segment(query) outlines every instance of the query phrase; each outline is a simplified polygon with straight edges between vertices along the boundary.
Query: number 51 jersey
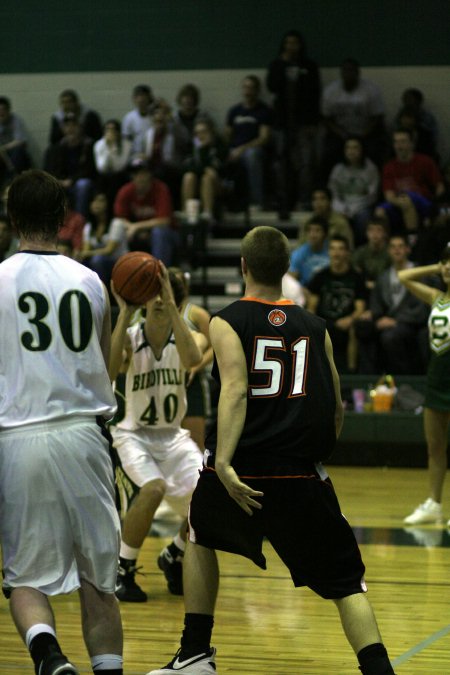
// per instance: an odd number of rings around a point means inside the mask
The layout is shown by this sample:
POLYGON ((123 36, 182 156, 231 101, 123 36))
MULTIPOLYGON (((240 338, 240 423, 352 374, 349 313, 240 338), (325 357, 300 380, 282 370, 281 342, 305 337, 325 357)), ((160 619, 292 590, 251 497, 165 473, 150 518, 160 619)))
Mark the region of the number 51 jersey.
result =
MULTIPOLYGON (((287 300, 272 303, 244 297, 218 312, 217 316, 228 322, 240 339, 247 363, 248 384, 246 420, 232 463, 239 473, 250 471, 252 476, 265 472, 297 470, 307 461, 321 461, 331 454, 336 441, 335 422, 336 402, 330 365, 325 351, 325 321, 287 300)), ((206 439, 206 447, 213 454, 208 464, 212 463, 217 440, 215 426, 206 439)), ((218 368, 215 360, 211 374, 220 383, 218 368)))
POLYGON ((72 416, 112 416, 116 408, 115 400, 100 345, 100 340, 106 304, 103 286, 96 274, 74 260, 52 252, 22 251, 0 264, 0 429, 72 416))

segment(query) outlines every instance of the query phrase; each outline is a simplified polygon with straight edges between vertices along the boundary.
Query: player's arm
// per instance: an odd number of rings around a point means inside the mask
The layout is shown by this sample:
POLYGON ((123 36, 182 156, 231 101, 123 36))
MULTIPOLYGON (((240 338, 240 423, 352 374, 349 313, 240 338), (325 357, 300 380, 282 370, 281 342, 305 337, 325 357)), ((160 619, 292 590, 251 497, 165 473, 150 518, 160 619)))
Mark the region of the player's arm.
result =
POLYGON ((401 282, 411 293, 424 302, 430 305, 432 305, 435 300, 441 293, 441 291, 428 285, 418 281, 420 278, 431 275, 436 274, 440 275, 441 271, 441 263, 431 265, 409 268, 398 271, 398 277, 401 282))
POLYGON ((189 383, 191 382, 195 374, 200 371, 212 362, 213 358, 213 350, 210 341, 209 332, 210 314, 202 307, 192 304, 189 317, 197 328, 200 334, 204 337, 204 341, 202 341, 205 347, 202 351, 202 358, 200 363, 191 369, 189 377, 189 383))
POLYGON ((100 345, 107 370, 110 361, 111 341, 111 311, 109 298, 107 290, 104 284, 102 283, 103 294, 105 301, 105 310, 103 318, 102 329, 100 340, 100 345))
POLYGON ((325 349, 331 370, 336 401, 335 417, 336 437, 338 438, 342 429, 344 417, 344 409, 342 403, 339 376, 334 361, 332 343, 328 331, 326 331, 325 338, 325 349))
POLYGON ((218 476, 230 495, 248 515, 252 515, 252 508, 262 508, 261 504, 254 498, 263 496, 263 492, 258 492, 253 490, 239 479, 231 464, 236 448, 244 426, 247 408, 247 391, 248 385, 246 360, 239 337, 227 322, 218 317, 214 317, 210 324, 210 339, 215 353, 220 375, 221 388, 218 406, 217 427, 217 443, 215 463, 215 468, 218 476))
POLYGON ((119 372, 123 372, 123 363, 129 363, 131 354, 131 344, 127 331, 132 315, 136 311, 136 307, 127 303, 115 290, 113 282, 111 282, 111 289, 119 307, 119 312, 111 339, 111 346, 108 373, 112 382, 116 379, 119 372))

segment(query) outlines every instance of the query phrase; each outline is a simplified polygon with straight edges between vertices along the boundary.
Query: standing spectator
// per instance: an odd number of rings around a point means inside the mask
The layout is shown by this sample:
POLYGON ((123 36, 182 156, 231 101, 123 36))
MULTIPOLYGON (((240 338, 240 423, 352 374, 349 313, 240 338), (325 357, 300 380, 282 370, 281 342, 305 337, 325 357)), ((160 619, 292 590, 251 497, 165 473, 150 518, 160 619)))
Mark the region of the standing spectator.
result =
POLYGON ((424 373, 428 354, 427 348, 426 325, 428 313, 427 306, 408 291, 401 283, 398 276, 400 271, 414 266, 408 259, 409 248, 404 237, 391 236, 388 248, 391 266, 379 275, 370 296, 369 309, 363 313, 354 329, 359 342, 360 372, 366 374, 381 372, 403 375, 424 373))
POLYGON ((186 156, 191 155, 193 150, 195 141, 195 127, 199 121, 206 121, 213 124, 209 115, 203 110, 199 109, 200 99, 200 91, 196 85, 192 84, 186 84, 182 86, 177 95, 176 102, 178 107, 173 116, 174 128, 175 132, 182 141, 183 154, 186 156))
POLYGON ((384 123, 385 108, 381 92, 376 83, 360 77, 360 64, 352 58, 347 58, 341 65, 339 79, 333 81, 324 88, 322 102, 322 109, 326 131, 324 142, 322 176, 325 181, 328 177, 330 170, 342 155, 344 142, 350 136, 357 136, 363 140, 367 154, 379 167, 385 159, 386 150, 385 128, 384 123))
POLYGON ((177 134, 176 128, 170 120, 170 111, 165 104, 154 106, 152 113, 152 124, 145 134, 144 145, 144 156, 151 166, 154 176, 165 183, 169 188, 176 209, 179 203, 182 157, 182 139, 177 134))
POLYGON ((110 309, 106 290, 97 275, 69 258, 58 254, 56 240, 65 212, 65 192, 55 178, 41 171, 27 171, 13 180, 8 197, 8 210, 13 226, 20 238, 20 252, 0 265, 0 358, 2 375, 0 379, 0 533, 3 568, 3 591, 10 599, 10 610, 18 631, 30 652, 36 672, 42 675, 75 675, 79 672, 62 653, 57 637, 54 616, 48 597, 79 591, 83 634, 93 672, 122 675, 122 629, 120 615, 114 593, 119 549, 120 525, 114 498, 114 478, 109 434, 104 423, 115 413, 116 405, 106 365, 109 360, 110 336, 110 309))
POLYGON ((312 213, 314 218, 324 218, 328 223, 328 232, 329 236, 339 235, 345 237, 349 244, 352 250, 354 246, 354 234, 348 220, 343 214, 339 213, 332 208, 332 191, 328 188, 318 188, 313 191, 311 198, 311 203, 312 213))
POLYGON ((382 185, 385 201, 377 206, 377 214, 386 215, 389 219, 393 232, 416 232, 420 224, 430 215, 433 200, 444 192, 444 184, 438 167, 434 161, 428 156, 415 153, 412 133, 407 130, 398 130, 393 132, 393 145, 395 157, 384 165, 382 172, 382 185))
POLYGON ((328 232, 328 223, 326 219, 318 216, 311 218, 306 224, 306 242, 294 250, 291 255, 291 259, 289 271, 294 278, 298 279, 302 286, 306 286, 310 281, 316 272, 329 265, 329 260, 327 236, 328 232))
POLYGON ((15 175, 30 167, 30 159, 27 150, 27 139, 23 122, 19 116, 11 111, 11 105, 10 100, 6 97, 0 95, 0 187, 15 175))
POLYGON ((283 36, 278 57, 269 66, 266 82, 267 87, 274 95, 274 123, 278 157, 282 173, 281 199, 280 211, 290 211, 299 200, 302 204, 307 202, 312 190, 317 167, 317 134, 320 117, 320 98, 321 86, 318 65, 308 57, 304 38, 298 31, 290 30, 283 36))
POLYGON ((132 93, 132 97, 134 108, 123 117, 122 124, 122 133, 125 139, 129 140, 132 145, 132 158, 142 158, 144 153, 145 135, 151 124, 151 109, 154 99, 151 87, 141 84, 135 86, 132 93))
POLYGON ((51 145, 47 150, 44 162, 44 166, 47 171, 56 177, 68 193, 76 211, 86 217, 88 213, 90 199, 92 194, 96 172, 93 151, 93 141, 84 135, 83 129, 77 117, 72 112, 64 118, 63 129, 64 135, 61 141, 56 145, 51 145))
MULTIPOLYGON (((425 99, 423 92, 416 88, 409 88, 403 91, 401 98, 402 105, 400 109, 406 108, 415 112, 418 121, 419 129, 425 131, 431 141, 432 145, 436 150, 438 146, 439 132, 438 122, 432 112, 424 105, 425 99)), ((397 126, 402 126, 398 124, 398 116, 396 119, 397 126)))
POLYGON ((86 266, 95 271, 109 290, 110 284, 112 269, 118 258, 128 251, 128 246, 125 227, 123 220, 119 218, 112 218, 111 209, 106 193, 97 193, 92 200, 90 205, 88 221, 83 229, 83 246, 79 258, 86 266))
POLYGON ((105 123, 103 137, 94 143, 94 157, 96 169, 98 174, 97 183, 97 189, 101 192, 106 192, 108 199, 112 204, 118 190, 128 179, 127 169, 129 165, 131 157, 131 142, 121 136, 121 126, 119 120, 111 119, 105 123))
POLYGON ((350 221, 354 232, 356 244, 364 243, 366 226, 378 197, 379 185, 379 173, 377 168, 371 160, 365 156, 363 144, 359 138, 351 137, 346 140, 344 146, 344 161, 335 165, 331 172, 328 185, 333 195, 332 207, 336 211, 346 216, 350 221))
MULTIPOLYGON (((441 255, 441 262, 432 265, 406 269, 398 273, 400 280, 410 292, 431 308, 428 324, 431 355, 427 372, 424 411, 424 429, 428 454, 428 498, 403 520, 406 525, 419 525, 431 523, 440 525, 443 521, 442 494, 447 468, 447 455, 450 408, 449 396, 450 388, 450 305, 448 299, 450 295, 450 247, 448 243, 441 255), (444 291, 434 288, 423 282, 424 277, 439 273, 445 285, 444 291)), ((450 527, 450 520, 446 526, 450 527)))
MULTIPOLYGON (((184 565, 185 595, 185 624, 179 651, 168 665, 147 675, 164 675, 175 672, 208 675, 216 674, 215 649, 210 645, 219 583, 219 572, 216 549, 244 556, 264 570, 267 564, 262 549, 264 537, 269 540, 289 571, 295 586, 308 586, 322 598, 334 599, 346 636, 356 655, 363 675, 394 675, 372 608, 365 594, 364 565, 352 530, 342 513, 330 479, 321 462, 330 455, 342 428, 343 412, 338 374, 333 360, 331 343, 323 321, 281 297, 281 280, 289 265, 289 243, 276 228, 256 227, 242 241, 242 273, 246 284, 245 297, 222 310, 211 320, 210 331, 215 356, 213 375, 220 388, 218 420, 208 437, 205 463, 190 505, 190 527, 184 565)), ((263 670, 275 673, 286 672, 281 664, 271 663, 263 670)), ((239 624, 239 636, 245 639, 239 624)), ((238 669, 245 672, 245 664, 238 669)))
POLYGON ((161 181, 154 177, 148 164, 140 160, 132 165, 132 180, 124 185, 118 192, 114 205, 114 215, 124 221, 127 233, 130 250, 138 250, 150 252, 167 265, 172 264, 177 244, 177 234, 174 228, 171 198, 168 187, 161 181))
POLYGON ((369 291, 373 289, 376 279, 383 271, 389 267, 391 263, 387 248, 388 236, 388 227, 386 219, 374 216, 369 221, 366 228, 366 233, 367 243, 357 247, 353 254, 352 263, 356 270, 362 274, 364 278, 366 287, 369 291))
POLYGON ((329 241, 329 249, 330 265, 316 273, 308 285, 309 296, 307 302, 307 309, 326 320, 327 329, 331 338, 336 365, 339 371, 346 372, 355 367, 354 354, 350 353, 353 348, 353 325, 365 310, 366 302, 366 292, 362 276, 352 268, 350 260, 350 251, 348 242, 345 238, 334 234, 329 241))
POLYGON ((272 120, 272 110, 260 99, 261 85, 259 78, 253 75, 247 75, 242 82, 242 102, 229 109, 227 116, 225 130, 225 139, 230 145, 229 161, 233 164, 238 162, 244 164, 247 174, 249 190, 250 206, 256 211, 262 209, 264 204, 264 182, 265 152, 270 139, 272 120))
POLYGON ((64 129, 65 117, 73 115, 78 121, 82 129, 83 135, 94 142, 102 136, 102 124, 99 114, 95 111, 90 109, 80 102, 78 94, 74 90, 66 89, 59 95, 59 109, 51 116, 49 139, 49 145, 57 145, 64 138, 64 129))

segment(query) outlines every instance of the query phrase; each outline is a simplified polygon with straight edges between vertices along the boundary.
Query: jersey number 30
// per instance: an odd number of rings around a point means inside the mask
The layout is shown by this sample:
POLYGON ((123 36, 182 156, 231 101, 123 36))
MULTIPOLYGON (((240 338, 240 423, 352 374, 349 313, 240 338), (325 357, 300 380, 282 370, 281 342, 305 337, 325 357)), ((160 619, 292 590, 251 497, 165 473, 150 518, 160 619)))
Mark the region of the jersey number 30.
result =
POLYGON ((282 352, 286 353, 288 351, 283 338, 272 338, 258 337, 255 341, 252 372, 264 372, 268 374, 268 385, 250 387, 250 396, 255 397, 275 397, 281 394, 285 377, 285 369, 291 370, 291 382, 288 397, 292 397, 305 395, 305 383, 307 367, 309 338, 303 336, 290 345, 291 362, 279 358, 274 354, 282 352))

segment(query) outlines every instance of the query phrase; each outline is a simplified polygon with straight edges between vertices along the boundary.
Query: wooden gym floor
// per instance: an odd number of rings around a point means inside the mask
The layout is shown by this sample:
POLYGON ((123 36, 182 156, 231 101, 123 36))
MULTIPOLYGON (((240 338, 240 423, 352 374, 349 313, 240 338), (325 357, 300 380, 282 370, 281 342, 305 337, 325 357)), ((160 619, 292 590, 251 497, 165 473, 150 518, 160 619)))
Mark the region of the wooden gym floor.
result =
MULTIPOLYGON (((367 569, 366 578, 381 632, 398 675, 448 675, 450 671, 450 535, 445 526, 403 529, 402 520, 426 495, 426 471, 419 469, 397 469, 332 467, 330 471, 344 512, 355 530, 367 569)), ((345 675, 358 672, 356 660, 343 635, 334 604, 319 598, 307 589, 294 589, 286 571, 268 544, 265 551, 269 565, 266 572, 235 556, 220 553, 221 583, 213 641, 218 650, 217 663, 218 673, 234 675, 345 675)), ((183 617, 182 598, 171 596, 156 565, 156 557, 177 526, 171 518, 156 522, 153 535, 146 539, 140 560, 147 576, 140 578, 141 584, 150 596, 146 604, 121 604, 125 638, 125 675, 141 675, 168 662, 177 648, 183 617)), ((81 637, 77 595, 57 598, 53 603, 61 646, 84 673, 91 672, 81 637)), ((9 615, 7 600, 0 600, 0 675, 19 675, 33 672, 29 656, 16 633, 9 615)), ((444 511, 450 519, 450 485, 444 495, 444 511)), ((295 537, 295 523, 291 531, 295 537)))

